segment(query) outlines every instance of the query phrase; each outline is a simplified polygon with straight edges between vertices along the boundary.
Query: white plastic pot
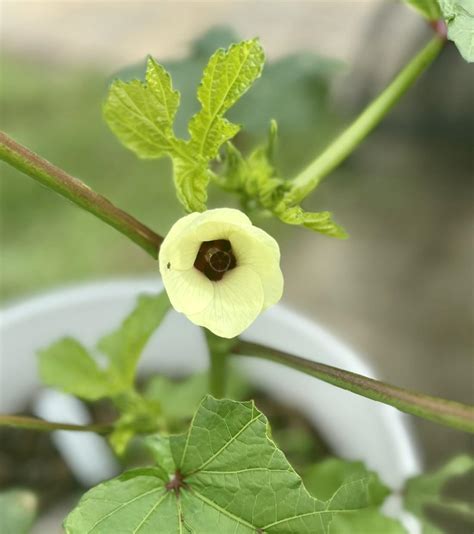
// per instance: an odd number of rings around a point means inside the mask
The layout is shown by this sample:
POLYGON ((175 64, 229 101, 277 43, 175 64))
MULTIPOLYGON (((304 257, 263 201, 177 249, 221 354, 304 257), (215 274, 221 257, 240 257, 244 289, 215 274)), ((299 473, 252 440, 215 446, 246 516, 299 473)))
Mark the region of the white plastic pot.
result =
MULTIPOLYGON (((133 306, 139 293, 156 293, 163 288, 156 278, 105 281, 64 288, 11 305, 2 312, 0 325, 1 363, 0 384, 1 388, 0 409, 4 414, 22 410, 29 399, 36 397, 36 412, 43 417, 64 422, 87 422, 88 415, 81 403, 70 397, 42 390, 38 377, 36 361, 36 351, 65 335, 75 337, 88 347, 94 347, 99 337, 117 327, 133 306)), ((368 467, 378 472, 384 482, 394 489, 401 488, 406 478, 420 472, 419 456, 405 415, 390 407, 368 400, 272 362, 241 357, 239 361, 240 368, 253 384, 281 401, 298 409, 313 423, 335 454, 344 458, 364 461, 368 467)), ((374 372, 361 357, 320 326, 279 304, 265 313, 242 335, 245 339, 262 343, 312 359, 374 378, 374 372)), ((184 376, 207 367, 207 352, 201 331, 180 314, 171 311, 145 349, 139 368, 142 375, 160 372, 172 376, 184 376)), ((55 437, 57 445, 77 476, 87 485, 115 473, 115 464, 101 438, 90 434, 58 432, 55 437)), ((393 501, 388 508, 390 514, 398 515, 397 503, 393 501)), ((413 533, 417 527, 406 523, 413 533)))

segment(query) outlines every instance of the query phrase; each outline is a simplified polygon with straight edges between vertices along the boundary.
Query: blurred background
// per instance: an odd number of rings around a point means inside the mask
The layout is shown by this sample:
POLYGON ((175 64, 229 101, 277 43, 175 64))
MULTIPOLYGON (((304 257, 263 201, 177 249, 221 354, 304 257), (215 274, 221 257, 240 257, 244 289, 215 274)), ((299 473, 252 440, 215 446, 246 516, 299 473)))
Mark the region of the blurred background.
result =
MULTIPOLYGON (((2 7, 1 112, 2 130, 83 181, 162 234, 182 213, 174 194, 169 161, 141 161, 119 144, 101 118, 101 106, 112 77, 143 77, 145 55, 152 54, 172 72, 174 83, 184 96, 177 125, 182 134, 187 120, 196 108, 194 93, 204 64, 215 48, 241 38, 259 36, 268 57, 264 75, 231 114, 244 128, 237 141, 244 151, 263 139, 270 119, 277 118, 280 128, 279 166, 286 177, 294 175, 385 86, 395 72, 430 38, 430 29, 419 15, 402 4, 388 1, 236 2, 222 0, 213 2, 4 2, 2 7)), ((366 357, 380 378, 401 386, 468 403, 474 402, 472 354, 473 286, 472 208, 473 144, 472 68, 462 60, 451 43, 378 128, 342 166, 330 175, 306 203, 307 210, 329 209, 352 236, 343 242, 275 222, 257 221, 281 241, 286 304, 322 324, 366 357)), ((1 291, 4 304, 65 284, 101 278, 156 272, 156 265, 139 249, 115 231, 41 187, 31 179, 1 165, 1 291)), ((469 435, 413 418, 412 422, 427 467, 436 466, 458 452, 473 450, 469 435)), ((233 197, 212 191, 211 205, 236 205, 233 197)))

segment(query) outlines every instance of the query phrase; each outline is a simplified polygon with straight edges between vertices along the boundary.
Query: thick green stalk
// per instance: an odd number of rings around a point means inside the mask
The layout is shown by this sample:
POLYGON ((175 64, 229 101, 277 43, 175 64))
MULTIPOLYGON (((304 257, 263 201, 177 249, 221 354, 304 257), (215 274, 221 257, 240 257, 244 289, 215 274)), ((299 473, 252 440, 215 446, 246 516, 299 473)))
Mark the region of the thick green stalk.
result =
POLYGON ((39 431, 47 431, 64 430, 69 431, 92 432, 100 434, 106 434, 112 432, 114 426, 110 425, 93 424, 89 425, 81 425, 62 423, 49 422, 44 420, 31 417, 10 415, 0 415, 0 426, 4 426, 27 429, 39 431))
POLYGON ((284 198, 286 204, 298 204, 312 191, 317 187, 321 180, 349 156, 364 139, 381 121, 392 108, 400 98, 437 56, 445 43, 445 39, 441 36, 437 35, 409 62, 381 94, 374 100, 370 104, 341 135, 334 140, 315 160, 290 182, 291 188, 284 198))
POLYGON ((133 217, 112 204, 109 200, 92 190, 82 182, 15 141, 4 133, 0 131, 0 158, 20 171, 36 180, 48 188, 53 190, 82 208, 91 213, 129 238, 141 247, 153 257, 157 258, 159 248, 163 239, 158 235, 133 217))
POLYGON ((390 405, 404 412, 470 433, 474 433, 474 407, 436 397, 430 396, 404 389, 357 374, 324 364, 308 360, 282 351, 257 344, 239 340, 232 350, 234 354, 245 356, 256 357, 282 364, 315 377, 338 387, 379 402, 390 405))
POLYGON ((208 330, 203 328, 207 343, 209 352, 209 391, 214 397, 219 398, 225 397, 227 386, 229 355, 236 341, 232 338, 231 340, 219 337, 208 330))

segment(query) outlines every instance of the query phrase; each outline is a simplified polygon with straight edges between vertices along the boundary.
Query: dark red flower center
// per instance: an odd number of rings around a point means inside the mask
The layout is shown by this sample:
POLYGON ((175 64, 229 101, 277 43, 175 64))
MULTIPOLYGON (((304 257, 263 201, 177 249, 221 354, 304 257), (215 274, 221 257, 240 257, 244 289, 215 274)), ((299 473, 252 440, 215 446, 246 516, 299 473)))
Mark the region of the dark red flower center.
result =
POLYGON ((206 241, 202 243, 198 252, 194 263, 194 267, 203 273, 210 281, 217 281, 221 280, 226 272, 236 267, 236 261, 230 241, 223 239, 220 240, 206 241))

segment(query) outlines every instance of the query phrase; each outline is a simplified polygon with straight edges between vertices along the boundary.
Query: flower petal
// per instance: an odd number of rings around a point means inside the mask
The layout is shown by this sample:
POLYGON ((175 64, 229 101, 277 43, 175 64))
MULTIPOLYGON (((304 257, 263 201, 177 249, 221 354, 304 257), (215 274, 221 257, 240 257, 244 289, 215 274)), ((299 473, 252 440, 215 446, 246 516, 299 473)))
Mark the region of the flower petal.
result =
POLYGON ((204 310, 198 313, 187 316, 194 323, 207 328, 217 335, 226 338, 232 338, 242 333, 256 318, 261 311, 264 303, 264 292, 259 275, 249 267, 241 266, 227 272, 222 280, 214 283, 214 298, 204 310))
POLYGON ((214 284, 202 273, 193 267, 186 271, 168 270, 166 268, 162 276, 163 280, 168 296, 173 307, 178 311, 187 314, 194 314, 200 312, 206 308, 212 300, 214 296, 214 284))
POLYGON ((200 218, 199 222, 202 223, 210 222, 221 223, 228 223, 238 225, 251 226, 252 224, 249 218, 243 212, 236 209, 228 208, 218 208, 216 209, 212 209, 205 212, 199 214, 200 218))
POLYGON ((220 239, 227 239, 230 234, 242 227, 251 228, 252 224, 250 220, 244 213, 234 209, 226 208, 220 208, 204 212, 195 226, 196 238, 202 242, 220 239))
POLYGON ((264 309, 274 304, 280 300, 283 292, 284 280, 279 264, 280 256, 280 252, 279 247, 276 241, 264 231, 259 228, 253 227, 242 230, 237 230, 230 234, 229 238, 238 266, 248 266, 260 276, 264 291, 264 309))
POLYGON ((172 227, 166 236, 160 248, 159 259, 159 264, 161 275, 170 270, 183 270, 191 268, 193 266, 200 244, 196 237, 192 228, 201 214, 194 212, 178 220, 172 227))

